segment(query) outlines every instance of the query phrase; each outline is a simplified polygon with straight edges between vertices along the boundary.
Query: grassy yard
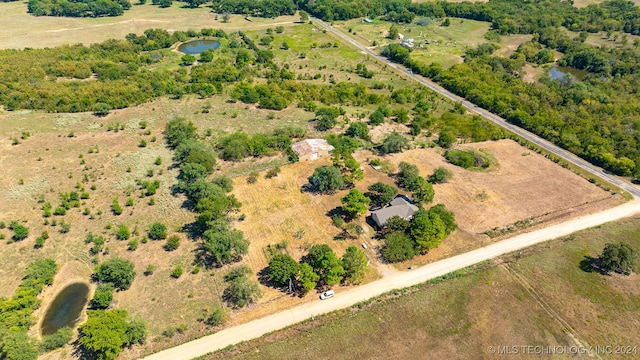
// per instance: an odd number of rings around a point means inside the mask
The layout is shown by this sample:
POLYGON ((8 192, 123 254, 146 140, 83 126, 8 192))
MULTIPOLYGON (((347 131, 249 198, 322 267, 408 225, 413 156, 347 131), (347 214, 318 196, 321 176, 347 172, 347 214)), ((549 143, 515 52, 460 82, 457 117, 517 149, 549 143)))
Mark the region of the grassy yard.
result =
MULTIPOLYGON (((414 38, 416 45, 411 54, 412 57, 426 63, 438 62, 447 68, 462 61, 462 56, 467 48, 473 48, 482 43, 486 42, 484 35, 489 29, 490 23, 464 19, 457 19, 451 18, 451 26, 441 26, 441 20, 435 20, 428 25, 422 26, 415 23, 409 24, 398 24, 399 32, 406 38, 414 38), (425 40, 429 40, 429 44, 424 44, 425 40)), ((365 45, 370 46, 382 46, 400 40, 387 38, 388 31, 392 23, 380 20, 375 20, 371 23, 364 23, 359 19, 342 22, 336 22, 337 27, 346 32, 350 31, 353 37, 365 45)))
MULTIPOLYGON (((438 284, 424 284, 411 289, 400 296, 391 294, 367 303, 361 309, 356 307, 327 315, 208 356, 207 359, 299 359, 322 359, 383 358, 422 359, 427 353, 431 358, 450 357, 460 359, 494 359, 499 357, 487 351, 488 346, 576 346, 573 336, 584 345, 601 346, 616 344, 640 346, 637 320, 640 315, 640 277, 636 274, 629 276, 606 276, 581 270, 580 263, 584 256, 598 254, 607 241, 625 241, 640 251, 640 219, 635 218, 584 231, 564 239, 555 240, 524 251, 525 257, 515 262, 512 255, 495 261, 501 266, 483 268, 438 284), (567 329, 563 324, 568 324, 573 330, 567 329)), ((600 355, 606 359, 622 358, 614 355, 600 355)))

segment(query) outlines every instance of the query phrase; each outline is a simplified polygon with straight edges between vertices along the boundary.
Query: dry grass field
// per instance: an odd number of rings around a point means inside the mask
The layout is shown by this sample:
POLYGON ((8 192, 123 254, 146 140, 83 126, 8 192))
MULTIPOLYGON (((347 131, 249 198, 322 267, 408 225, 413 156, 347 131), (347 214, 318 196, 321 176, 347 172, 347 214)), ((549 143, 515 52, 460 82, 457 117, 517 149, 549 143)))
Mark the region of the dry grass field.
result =
MULTIPOLYGON (((432 358, 477 359, 528 358, 537 359, 567 359, 575 356, 535 354, 495 354, 488 351, 488 346, 576 346, 576 339, 585 346, 629 345, 639 351, 640 278, 637 274, 605 276, 581 270, 580 263, 585 255, 597 255, 607 241, 623 241, 640 251, 640 219, 634 218, 583 231, 569 237, 545 243, 524 251, 524 258, 514 261, 514 255, 507 255, 486 267, 478 268, 441 282, 436 281, 415 287, 398 294, 389 294, 365 304, 323 316, 236 346, 231 349, 207 356, 206 359, 389 359, 417 359, 432 358)), ((601 354, 594 358, 611 359, 636 359, 638 355, 601 354)))
POLYGON ((170 8, 162 9, 149 3, 142 5, 134 5, 120 17, 83 18, 47 17, 35 17, 27 13, 27 2, 18 2, 0 3, 0 22, 2 30, 0 34, 0 49, 30 47, 34 48, 49 47, 69 43, 73 44, 80 43, 87 44, 99 42, 112 38, 122 39, 129 33, 141 34, 147 28, 163 28, 169 30, 182 30, 208 28, 220 28, 227 31, 259 29, 281 25, 289 25, 300 19, 296 16, 279 17, 275 19, 251 18, 252 22, 246 21, 241 15, 232 15, 228 23, 223 23, 221 15, 216 21, 215 16, 207 6, 194 9, 183 8, 184 3, 175 1, 170 8))

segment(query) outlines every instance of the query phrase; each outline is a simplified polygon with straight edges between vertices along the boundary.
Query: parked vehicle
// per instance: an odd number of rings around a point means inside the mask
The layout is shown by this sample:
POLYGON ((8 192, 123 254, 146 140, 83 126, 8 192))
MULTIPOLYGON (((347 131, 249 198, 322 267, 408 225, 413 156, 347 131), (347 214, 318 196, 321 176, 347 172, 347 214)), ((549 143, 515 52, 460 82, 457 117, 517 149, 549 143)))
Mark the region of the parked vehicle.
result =
POLYGON ((323 300, 330 298, 334 296, 335 296, 335 294, 334 290, 329 290, 324 292, 320 295, 320 299, 323 300))

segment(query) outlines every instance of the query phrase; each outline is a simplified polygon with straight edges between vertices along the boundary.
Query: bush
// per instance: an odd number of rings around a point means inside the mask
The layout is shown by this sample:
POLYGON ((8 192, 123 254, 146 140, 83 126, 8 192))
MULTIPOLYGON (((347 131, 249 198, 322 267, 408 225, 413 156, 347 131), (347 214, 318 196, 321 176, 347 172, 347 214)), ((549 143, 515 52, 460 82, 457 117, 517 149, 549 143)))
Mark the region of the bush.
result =
POLYGON ((253 184, 257 182, 259 175, 259 173, 257 172, 251 172, 247 178, 247 182, 250 184, 253 184))
POLYGON ((94 277, 99 281, 112 283, 117 290, 125 290, 130 287, 136 275, 134 268, 134 264, 130 261, 116 257, 110 259, 97 266, 95 270, 94 277))
POLYGON ((158 240, 165 239, 167 235, 167 229, 165 225, 159 222, 154 222, 156 223, 153 223, 149 231, 149 238, 153 240, 158 240))
POLYGON ((449 170, 443 167, 438 167, 434 172, 428 179, 430 183, 434 184, 447 182, 453 175, 453 173, 449 170))
POLYGON ((90 303, 91 308, 96 309, 107 309, 113 300, 113 293, 116 289, 112 283, 102 283, 97 286, 93 298, 90 303))
POLYGON ((19 241, 25 239, 29 236, 29 229, 26 227, 20 224, 15 223, 11 225, 12 231, 13 229, 14 234, 12 238, 15 241, 19 241))
POLYGON ((178 266, 172 271, 171 276, 171 277, 176 278, 176 279, 182 276, 184 272, 183 268, 180 266, 178 266))
POLYGON ((127 225, 123 224, 120 224, 116 232, 116 238, 119 240, 127 240, 130 238, 131 234, 131 233, 127 225))
POLYGON ((177 235, 173 235, 168 238, 166 243, 165 248, 168 251, 173 251, 177 249, 179 247, 180 243, 180 239, 177 235))
POLYGON ((462 167, 466 169, 473 168, 488 168, 491 164, 491 162, 486 156, 479 153, 459 150, 451 150, 444 153, 446 154, 443 156, 451 163, 458 166, 462 167))
POLYGON ((148 265, 144 273, 145 276, 149 276, 153 274, 156 268, 154 265, 148 265))
POLYGON ((108 115, 112 108, 110 105, 103 103, 95 103, 93 107, 93 111, 94 115, 99 116, 104 116, 108 115))
POLYGON ((281 170, 279 167, 275 167, 275 168, 268 170, 265 176, 268 179, 275 177, 279 174, 281 170))
POLYGON ((134 239, 128 242, 128 250, 133 251, 134 251, 138 248, 139 244, 139 241, 136 239, 134 239))
POLYGON ((68 343, 72 338, 75 332, 69 327, 63 327, 54 333, 54 334, 43 336, 42 340, 38 346, 39 351, 42 353, 54 350, 62 347, 68 343))
POLYGON ((117 199, 114 199, 111 206, 112 211, 114 214, 115 215, 121 215, 123 211, 123 209, 121 205, 119 203, 117 199))
POLYGON ((219 307, 213 311, 211 315, 208 316, 205 322, 207 325, 214 326, 218 326, 222 325, 226 322, 228 318, 228 314, 227 313, 223 308, 219 307))

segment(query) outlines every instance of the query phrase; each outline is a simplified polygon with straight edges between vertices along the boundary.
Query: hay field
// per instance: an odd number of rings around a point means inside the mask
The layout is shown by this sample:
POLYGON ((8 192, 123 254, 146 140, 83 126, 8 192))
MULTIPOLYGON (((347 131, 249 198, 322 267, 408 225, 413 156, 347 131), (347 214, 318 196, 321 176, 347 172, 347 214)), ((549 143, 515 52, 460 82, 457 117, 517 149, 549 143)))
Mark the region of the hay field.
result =
POLYGON ((162 28, 169 31, 208 28, 220 28, 226 31, 261 29, 271 26, 288 25, 299 20, 299 16, 285 16, 274 19, 252 18, 250 22, 245 20, 242 15, 231 15, 229 23, 223 23, 221 15, 217 21, 210 8, 204 6, 194 9, 183 8, 184 3, 175 1, 170 8, 162 9, 149 3, 142 5, 134 5, 121 16, 115 17, 86 18, 50 17, 36 17, 27 13, 27 2, 15 1, 17 2, 0 3, 0 22, 2 29, 0 33, 0 49, 32 47, 32 48, 51 47, 56 45, 81 43, 86 44, 101 42, 110 38, 123 39, 129 33, 142 34, 147 28, 162 28))

